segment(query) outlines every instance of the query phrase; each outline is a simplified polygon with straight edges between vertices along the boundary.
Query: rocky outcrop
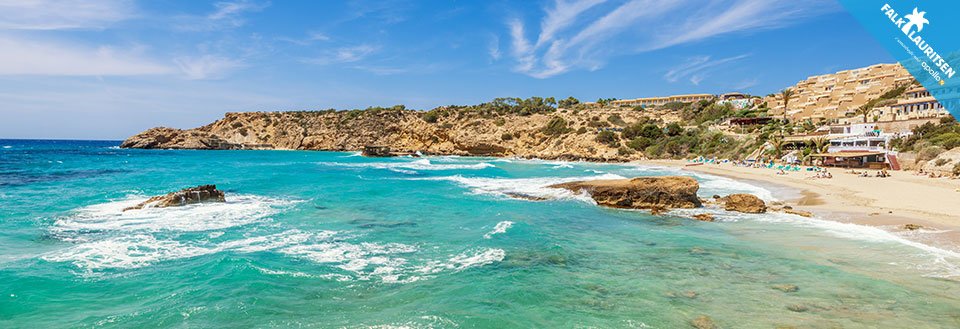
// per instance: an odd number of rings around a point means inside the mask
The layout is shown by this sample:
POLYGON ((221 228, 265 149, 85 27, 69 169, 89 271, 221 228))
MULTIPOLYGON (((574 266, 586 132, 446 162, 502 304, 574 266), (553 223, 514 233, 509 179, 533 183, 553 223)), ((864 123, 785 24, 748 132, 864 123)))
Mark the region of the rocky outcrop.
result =
POLYGON ((189 188, 159 196, 155 196, 137 205, 125 208, 124 211, 147 208, 160 208, 180 206, 205 202, 225 202, 225 196, 223 192, 216 189, 216 185, 203 185, 195 187, 189 188))
POLYGON ((696 194, 699 188, 698 182, 693 178, 681 176, 666 176, 664 177, 641 177, 629 179, 582 181, 558 184, 549 187, 554 188, 562 188, 579 193, 584 192, 589 194, 599 205, 620 208, 661 210, 671 208, 696 208, 702 205, 696 194))
POLYGON ((765 202, 761 199, 753 195, 739 193, 741 194, 732 194, 720 199, 719 202, 723 204, 724 209, 728 211, 733 211, 745 213, 763 213, 767 211, 765 202))
MULTIPOLYGON (((359 151, 368 145, 385 146, 395 153, 407 153, 419 151, 425 154, 497 156, 512 156, 528 158, 619 162, 644 158, 642 152, 618 152, 618 148, 597 141, 598 124, 613 126, 604 119, 614 116, 627 123, 645 121, 653 114, 626 109, 597 109, 589 112, 561 110, 551 113, 517 114, 486 113, 479 111, 453 110, 431 122, 426 122, 423 111, 383 109, 385 110, 341 111, 256 112, 227 113, 224 118, 205 126, 192 129, 153 128, 130 137, 120 145, 124 148, 166 149, 274 149, 348 151, 359 151), (568 128, 555 133, 544 132, 544 128, 553 118, 563 118, 568 128)), ((672 120, 670 115, 660 115, 657 119, 672 120)))
POLYGON ((955 171, 960 171, 960 148, 954 148, 954 149, 941 153, 935 158, 925 162, 920 166, 924 173, 947 177, 955 175, 955 171))

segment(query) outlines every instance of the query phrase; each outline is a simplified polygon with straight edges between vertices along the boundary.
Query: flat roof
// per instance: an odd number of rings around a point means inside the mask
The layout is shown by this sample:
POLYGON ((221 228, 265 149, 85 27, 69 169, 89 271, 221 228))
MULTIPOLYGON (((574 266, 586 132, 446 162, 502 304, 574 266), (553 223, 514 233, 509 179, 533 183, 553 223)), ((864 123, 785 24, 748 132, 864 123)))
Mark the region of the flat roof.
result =
POLYGON ((812 154, 809 156, 818 157, 836 157, 840 158, 861 157, 875 155, 881 155, 885 152, 838 152, 836 153, 822 153, 812 154))

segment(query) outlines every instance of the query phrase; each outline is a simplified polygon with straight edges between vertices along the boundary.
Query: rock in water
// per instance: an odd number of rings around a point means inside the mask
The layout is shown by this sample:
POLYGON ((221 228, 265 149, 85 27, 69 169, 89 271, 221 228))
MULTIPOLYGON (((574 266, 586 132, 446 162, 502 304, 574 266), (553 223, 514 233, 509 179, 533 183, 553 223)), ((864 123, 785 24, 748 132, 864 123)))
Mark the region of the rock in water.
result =
POLYGON ((703 214, 699 214, 693 215, 693 218, 700 221, 711 222, 713 222, 715 219, 713 215, 708 213, 701 213, 703 214))
POLYGON ((923 227, 922 225, 909 223, 903 225, 902 228, 906 230, 912 230, 910 231, 922 229, 923 227))
POLYGON ((720 200, 724 205, 724 209, 728 211, 734 211, 746 213, 762 213, 766 212, 766 206, 763 200, 753 195, 740 193, 742 194, 732 194, 722 198, 720 200))
POLYGON ((813 217, 813 214, 807 211, 792 209, 786 209, 785 207, 784 211, 785 213, 790 214, 796 215, 804 217, 813 217))
POLYGON ((147 208, 159 208, 172 207, 205 202, 225 202, 225 197, 223 192, 216 189, 216 185, 203 185, 195 187, 189 188, 159 196, 155 196, 135 206, 126 208, 122 211, 147 208))
POLYGON ((703 315, 691 321, 691 326, 698 329, 714 329, 718 328, 718 327, 711 318, 705 315, 703 315))
POLYGON ((663 177, 640 177, 628 179, 581 181, 551 185, 550 188, 562 188, 577 192, 587 192, 599 205, 620 208, 643 209, 651 209, 655 210, 667 208, 696 208, 701 206, 701 202, 697 195, 699 184, 694 178, 680 176, 667 176, 663 177))

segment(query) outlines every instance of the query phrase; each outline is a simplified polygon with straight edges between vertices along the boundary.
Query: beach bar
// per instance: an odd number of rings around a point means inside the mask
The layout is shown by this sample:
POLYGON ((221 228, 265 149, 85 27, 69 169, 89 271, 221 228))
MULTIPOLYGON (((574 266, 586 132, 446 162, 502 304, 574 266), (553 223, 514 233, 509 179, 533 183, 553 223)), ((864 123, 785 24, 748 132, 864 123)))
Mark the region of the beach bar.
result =
POLYGON ((811 154, 811 157, 823 159, 822 165, 827 166, 851 168, 863 168, 880 170, 883 169, 890 169, 889 164, 885 161, 886 157, 886 152, 836 152, 832 153, 825 153, 811 154))

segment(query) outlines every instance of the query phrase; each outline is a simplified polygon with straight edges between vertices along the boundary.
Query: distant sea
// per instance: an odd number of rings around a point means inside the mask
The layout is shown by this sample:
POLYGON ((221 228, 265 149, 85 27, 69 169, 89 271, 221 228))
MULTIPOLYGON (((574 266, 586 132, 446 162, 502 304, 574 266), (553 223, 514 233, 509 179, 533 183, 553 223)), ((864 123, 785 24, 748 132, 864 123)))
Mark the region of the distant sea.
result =
POLYGON ((763 188, 727 179, 673 169, 633 165, 464 157, 366 158, 354 153, 297 151, 120 150, 116 141, 56 141, 0 140, 0 328, 148 328, 273 327, 338 328, 683 328, 703 314, 724 328, 960 328, 960 255, 910 241, 880 229, 783 214, 746 215, 708 209, 676 211, 656 217, 645 212, 599 208, 587 197, 545 186, 573 180, 685 174, 700 180, 702 197, 740 192, 751 193, 771 201, 778 196, 763 188), (227 203, 122 212, 123 208, 153 196, 200 184, 215 184, 227 193, 227 203), (719 221, 708 223, 687 219, 688 214, 712 212, 719 221), (544 198, 548 201, 519 200, 507 196, 512 192, 544 198))

